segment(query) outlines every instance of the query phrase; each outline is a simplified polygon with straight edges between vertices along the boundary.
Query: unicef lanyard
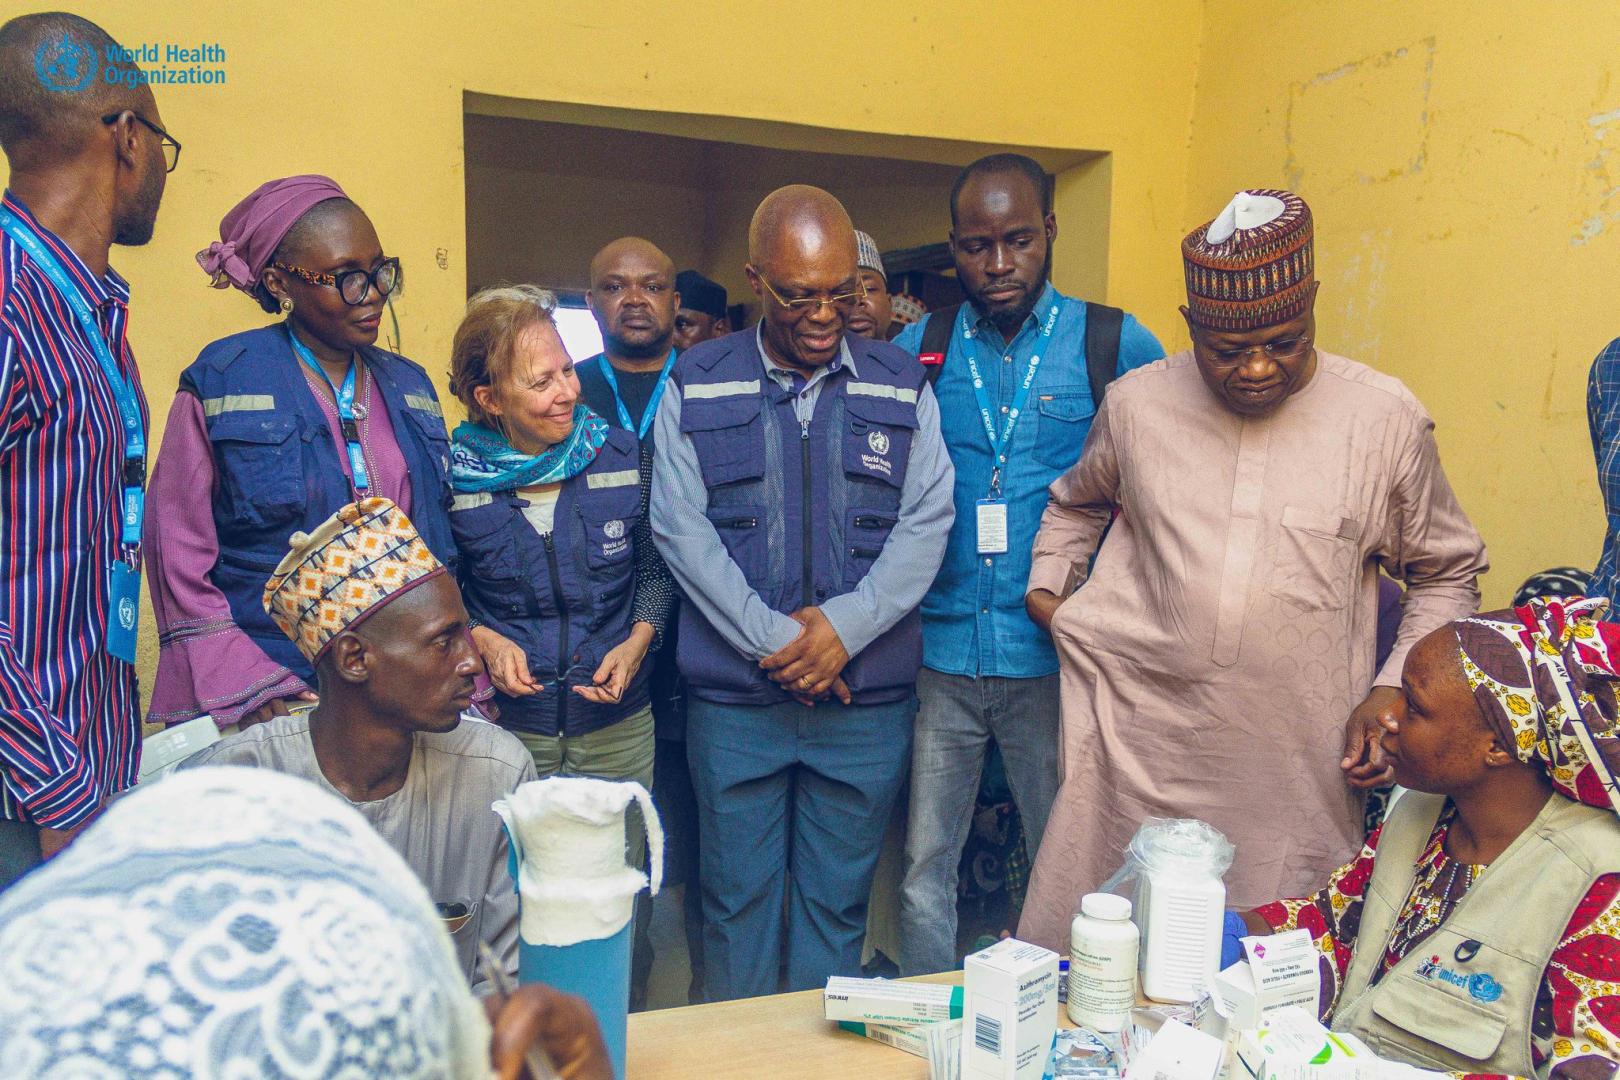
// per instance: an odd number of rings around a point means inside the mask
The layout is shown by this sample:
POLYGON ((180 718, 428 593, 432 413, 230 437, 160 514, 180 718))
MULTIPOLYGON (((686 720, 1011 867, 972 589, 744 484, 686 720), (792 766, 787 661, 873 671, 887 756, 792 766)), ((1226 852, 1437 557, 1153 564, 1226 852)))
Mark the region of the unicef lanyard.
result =
POLYGON ((639 439, 644 439, 655 417, 658 405, 664 392, 678 354, 676 350, 671 349, 650 396, 639 425, 633 424, 621 395, 613 366, 604 352, 599 358, 599 367, 613 395, 621 426, 628 430, 635 430, 639 439))
POLYGON ((1044 324, 1036 350, 1031 356, 1025 373, 1015 393, 1004 425, 998 437, 992 406, 975 354, 977 350, 969 319, 970 307, 963 306, 962 329, 968 343, 966 360, 975 395, 994 459, 990 485, 992 500, 999 500, 1001 492, 1001 474, 1007 463, 1007 455, 1016 425, 1025 407, 1042 358, 1042 353, 1054 330, 1060 307, 1054 303, 1044 324))
POLYGON ((295 352, 303 363, 320 377, 332 391, 338 412, 351 468, 353 487, 357 493, 365 493, 369 487, 369 479, 358 429, 357 421, 365 417, 366 407, 355 405, 356 370, 359 362, 352 360, 341 388, 335 385, 327 373, 310 351, 298 338, 289 324, 286 329, 295 352))
POLYGON ((126 550, 132 550, 140 543, 144 514, 144 486, 146 471, 144 426, 136 393, 121 371, 102 332, 94 310, 57 258, 24 220, 7 208, 0 207, 0 228, 21 246, 46 275, 73 312, 110 387, 117 403, 124 441, 122 544, 126 550))

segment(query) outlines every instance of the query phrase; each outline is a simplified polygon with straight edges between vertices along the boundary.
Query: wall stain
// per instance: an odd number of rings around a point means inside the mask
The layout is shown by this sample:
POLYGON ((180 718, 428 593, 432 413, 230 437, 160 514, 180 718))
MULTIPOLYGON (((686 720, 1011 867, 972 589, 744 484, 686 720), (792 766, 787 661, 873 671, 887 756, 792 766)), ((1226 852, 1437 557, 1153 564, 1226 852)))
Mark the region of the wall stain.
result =
POLYGON ((1433 83, 1437 38, 1430 36, 1413 44, 1349 62, 1319 73, 1309 79, 1291 85, 1284 125, 1285 160, 1283 170, 1291 188, 1297 190, 1304 186, 1304 165, 1295 148, 1295 111, 1303 96, 1313 90, 1328 85, 1367 68, 1386 68, 1422 49, 1424 56, 1424 69, 1419 89, 1418 147, 1406 162, 1390 168, 1379 175, 1356 174, 1354 179, 1362 184, 1381 183, 1421 172, 1427 163, 1430 118, 1429 104, 1433 83))
POLYGON ((1590 139, 1597 144, 1593 158, 1585 164, 1585 170, 1601 188, 1596 194, 1589 213, 1578 223, 1570 241, 1572 247, 1584 246, 1604 235, 1610 225, 1620 219, 1620 205, 1615 205, 1620 193, 1620 180, 1611 171, 1611 159, 1617 150, 1615 135, 1620 133, 1620 109, 1598 111, 1588 116, 1585 121, 1590 139))

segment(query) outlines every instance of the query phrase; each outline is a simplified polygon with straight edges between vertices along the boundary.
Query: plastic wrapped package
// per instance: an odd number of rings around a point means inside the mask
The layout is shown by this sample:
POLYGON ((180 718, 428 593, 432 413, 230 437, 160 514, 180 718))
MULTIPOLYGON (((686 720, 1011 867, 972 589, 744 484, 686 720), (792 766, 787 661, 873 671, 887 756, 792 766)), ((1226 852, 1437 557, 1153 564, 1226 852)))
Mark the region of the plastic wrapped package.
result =
POLYGON ((1100 890, 1131 897, 1142 934, 1139 962, 1143 994, 1158 1001, 1193 1002, 1204 990, 1218 970, 1225 905, 1224 873, 1230 868, 1236 850, 1219 830, 1197 819, 1149 818, 1142 823, 1128 846, 1126 862, 1100 890))

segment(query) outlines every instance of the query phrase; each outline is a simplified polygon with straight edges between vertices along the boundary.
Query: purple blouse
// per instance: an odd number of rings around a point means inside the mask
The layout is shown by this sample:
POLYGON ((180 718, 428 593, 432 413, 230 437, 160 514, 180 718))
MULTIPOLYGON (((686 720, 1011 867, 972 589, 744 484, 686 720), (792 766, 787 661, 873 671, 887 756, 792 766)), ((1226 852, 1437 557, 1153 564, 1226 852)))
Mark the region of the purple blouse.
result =
MULTIPOLYGON (((160 652, 147 723, 173 724, 207 713, 224 727, 272 699, 290 697, 313 688, 270 658, 234 624, 227 600, 208 577, 220 556, 211 503, 198 493, 215 491, 216 475, 201 402, 193 394, 180 392, 172 404, 161 449, 150 479, 143 550, 158 630, 160 652)), ((392 499, 408 515, 411 509, 410 482, 391 419, 374 380, 365 379, 366 419, 358 423, 373 494, 392 499)), ((319 403, 347 476, 350 470, 339 417, 328 388, 315 382, 313 373, 305 370, 306 384, 319 403)))

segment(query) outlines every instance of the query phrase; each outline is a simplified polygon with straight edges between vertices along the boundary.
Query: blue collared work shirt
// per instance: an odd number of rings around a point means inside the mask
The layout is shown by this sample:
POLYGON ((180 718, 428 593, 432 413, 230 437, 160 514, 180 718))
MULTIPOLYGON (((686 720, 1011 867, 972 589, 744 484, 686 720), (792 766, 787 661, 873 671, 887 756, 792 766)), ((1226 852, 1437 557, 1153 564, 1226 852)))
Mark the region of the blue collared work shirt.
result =
MULTIPOLYGON (((935 389, 945 443, 955 470, 955 518, 942 567, 922 604, 925 666, 941 672, 969 676, 1037 677, 1055 673, 1059 665, 1050 638, 1029 620, 1024 605, 1033 541, 1048 500, 1048 486, 1077 461, 1095 413, 1084 353, 1087 303, 1062 295, 1048 282, 1032 312, 1010 344, 1004 343, 999 331, 968 304, 961 309, 935 389), (976 503, 989 495, 993 456, 965 360, 965 349, 973 349, 1001 431, 1032 354, 1041 349, 1041 363, 1023 413, 1015 427, 1000 485, 1008 504, 1008 552, 998 555, 978 555, 976 503), (1041 330, 1054 305, 1060 308, 1052 336, 1044 345, 1041 330), (963 314, 971 328, 964 334, 963 314)), ((1121 374, 1163 357, 1164 351, 1153 335, 1127 313, 1122 326, 1117 372, 1121 374)), ((923 324, 910 326, 893 342, 915 355, 921 347, 923 324)))

